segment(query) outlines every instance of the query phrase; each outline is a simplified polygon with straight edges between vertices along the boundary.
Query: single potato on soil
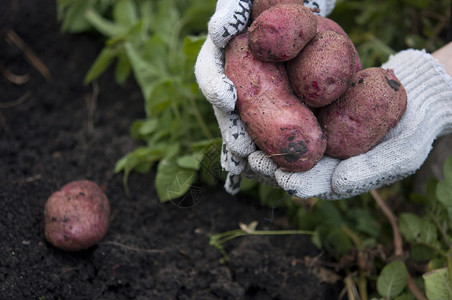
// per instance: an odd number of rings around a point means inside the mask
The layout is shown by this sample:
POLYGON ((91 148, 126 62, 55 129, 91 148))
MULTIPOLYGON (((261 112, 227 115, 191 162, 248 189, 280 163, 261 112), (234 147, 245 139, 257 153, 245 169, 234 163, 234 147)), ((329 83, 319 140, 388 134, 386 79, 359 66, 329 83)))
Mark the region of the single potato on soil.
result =
POLYGON ((76 251, 86 249, 94 245, 100 241, 106 233, 109 225, 110 207, 108 199, 106 195, 100 187, 95 182, 85 180, 71 182, 67 184, 60 190, 53 193, 49 198, 45 206, 45 235, 48 241, 56 247, 62 250, 69 251, 76 251))
POLYGON ((256 59, 249 48, 247 34, 239 34, 228 43, 225 52, 225 73, 237 89, 237 102, 236 106, 247 131, 260 149, 274 160, 282 170, 292 172, 306 171, 312 168, 323 155, 326 145, 326 139, 314 115, 292 92, 285 67, 283 63, 265 63, 256 59))
POLYGON ((386 70, 377 67, 362 70, 353 77, 351 86, 340 99, 318 110, 318 119, 327 137, 327 145, 326 154, 333 157, 344 159, 364 153, 380 142, 387 132, 397 124, 405 112, 407 104, 407 95, 404 88, 391 69, 386 70))

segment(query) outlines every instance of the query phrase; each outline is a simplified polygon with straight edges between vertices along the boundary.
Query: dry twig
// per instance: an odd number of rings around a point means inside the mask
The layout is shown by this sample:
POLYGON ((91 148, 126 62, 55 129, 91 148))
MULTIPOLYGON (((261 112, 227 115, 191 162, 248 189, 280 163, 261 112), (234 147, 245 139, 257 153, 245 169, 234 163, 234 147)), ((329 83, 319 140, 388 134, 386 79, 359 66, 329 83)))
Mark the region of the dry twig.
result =
POLYGON ((0 103, 0 109, 6 109, 11 108, 17 106, 21 104, 27 100, 31 94, 29 90, 28 92, 24 94, 24 95, 17 99, 9 102, 4 103, 0 103))
POLYGON ((372 196, 382 210, 385 215, 389 221, 391 225, 393 231, 394 245, 394 253, 396 257, 402 257, 403 253, 403 245, 402 238, 398 224, 395 216, 378 193, 376 190, 371 190, 370 192, 372 196))
MULTIPOLYGON (((393 230, 394 242, 394 253, 395 257, 400 258, 403 256, 402 236, 395 216, 389 208, 381 197, 376 190, 371 190, 370 192, 372 196, 388 219, 391 225, 393 230)), ((409 277, 407 285, 410 290, 416 298, 418 300, 427 300, 427 299, 420 290, 410 275, 409 277)))
POLYGON ((51 72, 47 67, 20 37, 17 33, 10 29, 7 31, 5 39, 8 43, 11 43, 17 46, 23 53, 26 58, 39 72, 47 81, 51 78, 51 72))
POLYGON ((22 85, 28 82, 30 78, 30 74, 20 75, 15 74, 12 72, 1 63, 0 64, 0 70, 1 70, 3 75, 7 80, 16 85, 22 85))
POLYGON ((94 116, 97 106, 97 101, 99 93, 99 86, 97 82, 93 82, 92 86, 93 90, 92 94, 88 95, 85 96, 85 101, 87 106, 88 114, 87 125, 88 131, 92 131, 94 128, 94 116))

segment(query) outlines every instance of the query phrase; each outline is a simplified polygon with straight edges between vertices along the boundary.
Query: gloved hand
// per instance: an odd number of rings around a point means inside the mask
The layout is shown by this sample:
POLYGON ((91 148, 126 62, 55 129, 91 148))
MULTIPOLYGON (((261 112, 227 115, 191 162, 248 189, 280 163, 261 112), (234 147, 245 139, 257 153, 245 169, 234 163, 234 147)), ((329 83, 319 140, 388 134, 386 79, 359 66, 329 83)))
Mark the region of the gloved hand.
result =
MULTIPOLYGON (((422 51, 411 50, 403 51, 392 57, 381 67, 393 69, 396 75, 405 87, 408 95, 408 103, 407 110, 400 122, 385 137, 382 142, 366 153, 344 160, 324 156, 314 168, 306 172, 290 173, 281 171, 273 161, 261 151, 255 151, 255 146, 246 132, 238 114, 234 109, 236 98, 236 89, 224 74, 224 62, 222 49, 233 36, 244 29, 248 21, 250 1, 218 1, 216 11, 209 24, 209 36, 199 55, 195 70, 199 86, 213 106, 223 137, 222 166, 229 174, 225 187, 229 193, 238 193, 240 174, 268 184, 278 185, 290 193, 301 198, 318 197, 331 200, 351 197, 370 190, 393 182, 414 173, 422 164, 426 158, 436 137, 452 132, 452 79, 432 56, 422 51)), ((322 15, 327 15, 334 7, 334 1, 317 1, 310 5, 319 5, 322 15)))
POLYGON ((396 75, 406 89, 408 98, 407 109, 401 120, 384 138, 379 144, 366 153, 344 160, 325 157, 312 169, 304 173, 285 173, 279 170, 275 170, 275 177, 279 185, 283 188, 302 198, 315 196, 327 199, 333 199, 348 198, 391 183, 413 174, 425 161, 435 139, 440 136, 452 133, 452 80, 450 76, 434 57, 424 51, 410 49, 401 52, 391 57, 382 67, 386 69, 393 69, 396 75))
MULTIPOLYGON (((235 104, 237 96, 236 90, 233 84, 224 74, 224 54, 223 49, 232 38, 245 29, 249 22, 252 0, 219 0, 214 14, 208 24, 208 36, 198 56, 195 68, 195 74, 200 88, 207 100, 211 103, 221 131, 223 142, 221 157, 222 168, 229 173, 225 186, 229 193, 234 194, 239 191, 240 179, 241 174, 272 185, 277 185, 274 176, 268 177, 264 174, 251 171, 247 162, 247 157, 256 150, 256 146, 244 128, 243 124, 235 108, 235 104)), ((305 0, 304 4, 309 7, 318 8, 322 16, 326 16, 333 10, 336 0, 305 0)))

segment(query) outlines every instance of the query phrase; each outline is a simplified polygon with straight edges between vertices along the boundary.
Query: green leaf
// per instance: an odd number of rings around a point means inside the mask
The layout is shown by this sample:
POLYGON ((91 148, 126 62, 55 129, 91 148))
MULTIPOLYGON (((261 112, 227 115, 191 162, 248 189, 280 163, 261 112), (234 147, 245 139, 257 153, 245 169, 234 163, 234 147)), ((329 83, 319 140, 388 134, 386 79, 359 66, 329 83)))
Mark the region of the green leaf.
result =
POLYGON ((163 79, 156 82, 155 81, 152 88, 150 91, 148 99, 146 101, 145 106, 146 112, 148 116, 153 116, 161 114, 166 108, 170 106, 172 101, 176 101, 178 99, 178 95, 173 81, 169 79, 164 81, 163 79))
POLYGON ((314 233, 311 238, 311 242, 319 249, 322 249, 323 244, 322 241, 321 235, 320 228, 316 228, 316 231, 315 229, 314 233))
POLYGON ((176 162, 179 167, 189 169, 195 170, 199 170, 204 154, 203 151, 199 151, 190 154, 179 157, 176 162))
POLYGON ((194 32, 198 32, 205 29, 205 27, 213 12, 215 10, 216 0, 207 0, 195 1, 191 0, 189 5, 184 5, 187 7, 183 7, 184 31, 194 32))
POLYGON ((220 156, 222 142, 220 138, 210 139, 194 143, 191 144, 191 147, 196 151, 202 150, 204 154, 201 164, 200 169, 200 178, 202 182, 211 185, 218 183, 218 181, 224 181, 225 179, 226 172, 224 172, 221 166, 220 156))
POLYGON ((393 299, 396 300, 416 300, 416 299, 412 294, 406 293, 404 293, 400 295, 393 299))
POLYGON ((412 243, 418 241, 418 238, 422 229, 422 221, 420 217, 411 213, 402 213, 399 218, 400 222, 400 230, 402 235, 408 242, 412 243))
POLYGON ((194 64, 196 60, 200 50, 205 41, 206 37, 207 36, 203 35, 201 36, 186 36, 184 40, 183 51, 186 56, 187 60, 190 65, 194 64))
POLYGON ((60 29, 64 32, 79 33, 87 30, 91 27, 89 23, 85 17, 85 12, 90 6, 89 2, 85 1, 78 1, 73 3, 69 6, 67 10, 63 11, 59 6, 59 12, 60 18, 64 18, 60 29))
POLYGON ((348 251, 352 249, 353 247, 352 241, 350 239, 344 231, 340 229, 334 229, 329 231, 325 238, 323 242, 323 246, 324 246, 326 250, 338 259, 345 255, 348 251))
POLYGON ((156 175, 155 182, 157 193, 161 202, 165 202, 179 198, 188 192, 193 183, 197 179, 197 174, 195 170, 190 169, 182 168, 178 166, 175 160, 169 159, 164 159, 159 162, 156 175))
POLYGON ((109 37, 113 37, 121 34, 125 32, 125 29, 121 26, 106 19, 101 16, 98 12, 93 9, 88 9, 85 14, 85 16, 89 23, 100 32, 105 35, 109 37))
POLYGON ((298 223, 301 229, 310 230, 315 230, 315 228, 321 224, 321 226, 332 230, 335 229, 341 228, 344 222, 343 218, 339 210, 334 202, 320 199, 317 199, 313 208, 311 212, 304 212, 303 210, 299 210, 299 214, 298 223))
POLYGON ((449 182, 452 182, 452 156, 451 156, 446 159, 446 160, 443 167, 443 171, 445 179, 446 180, 449 182))
POLYGON ((130 0, 119 0, 114 7, 113 14, 113 19, 118 23, 124 26, 125 27, 130 27, 137 23, 138 19, 136 8, 136 6, 134 2, 130 0))
POLYGON ((440 269, 444 267, 447 263, 446 259, 443 257, 439 258, 436 258, 429 261, 428 266, 428 270, 431 271, 435 270, 436 269, 440 269))
POLYGON ((408 242, 412 244, 411 251, 414 260, 425 260, 433 258, 436 253, 431 247, 440 248, 440 243, 438 239, 438 230, 434 223, 426 217, 422 218, 410 213, 402 213, 400 216, 400 230, 403 236, 408 242))
POLYGON ((412 244, 410 248, 410 255, 413 260, 422 261, 426 261, 434 258, 437 257, 438 253, 433 249, 425 245, 419 244, 412 244))
POLYGON ((140 87, 145 100, 149 100, 150 95, 156 80, 161 77, 158 69, 157 69, 144 59, 134 45, 130 43, 125 43, 125 48, 131 64, 136 79, 140 87))
POLYGON ((137 139, 141 139, 145 140, 152 134, 158 130, 160 124, 159 123, 159 119, 153 118, 146 118, 148 119, 135 121, 132 125, 132 135, 137 139))
POLYGON ((372 237, 377 237, 380 233, 380 227, 378 223, 374 217, 371 213, 369 209, 356 208, 347 209, 347 214, 348 218, 356 222, 355 228, 359 231, 367 234, 372 237))
POLYGON ((129 172, 133 170, 141 171, 145 171, 144 169, 150 168, 154 162, 160 159, 164 156, 165 152, 165 147, 160 147, 162 148, 156 147, 153 148, 149 147, 142 147, 137 148, 133 151, 129 153, 124 156, 116 163, 115 168, 116 173, 123 171, 129 172), (141 166, 145 165, 145 167, 141 166))
POLYGON ((114 60, 116 56, 117 53, 113 48, 109 47, 105 47, 100 53, 91 67, 87 73, 84 80, 84 84, 88 84, 90 83, 99 77, 111 64, 114 60))
POLYGON ((407 269, 404 263, 400 261, 394 261, 389 264, 385 266, 378 277, 377 282, 377 290, 380 295, 387 298, 393 298, 399 295, 404 289, 407 284, 409 276, 407 269))
POLYGON ((166 0, 164 1, 156 1, 155 6, 156 10, 151 21, 151 27, 159 33, 157 34, 164 36, 168 39, 172 38, 174 35, 175 25, 178 24, 181 17, 180 13, 177 8, 175 4, 176 0, 166 0))
POLYGON ((131 66, 130 61, 125 52, 126 51, 120 51, 117 56, 117 60, 115 68, 115 78, 117 82, 121 85, 125 83, 129 77, 131 73, 131 66))
POLYGON ((436 191, 436 197, 437 195, 439 201, 445 206, 449 213, 449 217, 452 221, 452 156, 446 160, 446 161, 443 167, 444 179, 438 183, 436 191))
POLYGON ((438 199, 446 208, 451 207, 452 207, 452 188, 451 183, 450 183, 446 181, 442 181, 438 183, 437 190, 437 195, 438 199))
POLYGON ((448 271, 446 267, 441 269, 435 270, 431 272, 424 274, 423 277, 425 283, 426 295, 429 300, 452 300, 452 292, 450 284, 448 271))

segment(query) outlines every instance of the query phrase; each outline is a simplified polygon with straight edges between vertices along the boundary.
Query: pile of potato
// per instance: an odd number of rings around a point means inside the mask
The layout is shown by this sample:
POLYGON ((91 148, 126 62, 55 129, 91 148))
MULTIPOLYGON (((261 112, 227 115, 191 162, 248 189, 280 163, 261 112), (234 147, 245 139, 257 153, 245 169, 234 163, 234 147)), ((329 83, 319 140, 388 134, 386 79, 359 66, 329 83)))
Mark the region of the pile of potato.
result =
POLYGON ((282 170, 292 172, 306 171, 312 168, 324 154, 343 159, 364 153, 380 142, 386 133, 396 125, 406 110, 407 98, 404 87, 396 77, 393 71, 380 68, 369 68, 362 70, 360 59, 355 47, 343 29, 336 23, 330 19, 316 15, 312 10, 304 6, 302 0, 255 0, 253 3, 251 24, 247 31, 236 36, 227 45, 225 51, 225 74, 234 84, 237 90, 237 108, 248 132, 257 146, 274 160, 282 170))

